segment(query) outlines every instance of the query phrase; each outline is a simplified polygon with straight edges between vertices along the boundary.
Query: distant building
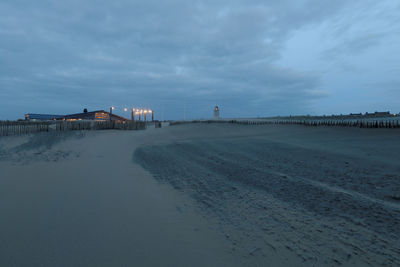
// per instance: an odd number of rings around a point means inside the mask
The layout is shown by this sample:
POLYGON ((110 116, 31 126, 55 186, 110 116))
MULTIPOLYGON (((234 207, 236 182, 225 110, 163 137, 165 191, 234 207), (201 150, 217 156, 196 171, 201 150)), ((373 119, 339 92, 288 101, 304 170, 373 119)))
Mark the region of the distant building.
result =
POLYGON ((110 116, 112 121, 129 121, 129 119, 113 114, 104 110, 100 110, 89 112, 85 109, 83 113, 79 113, 66 115, 61 115, 39 114, 26 114, 25 116, 25 120, 36 121, 63 120, 71 121, 82 120, 106 121, 110 121, 110 116))
POLYGON ((214 118, 217 119, 219 118, 219 107, 217 106, 215 106, 214 111, 214 118))
POLYGON ((387 112, 379 112, 369 113, 367 111, 365 115, 367 116, 378 117, 384 117, 389 116, 392 114, 389 111, 387 112))
POLYGON ((59 115, 41 114, 36 114, 28 113, 30 114, 25 114, 25 120, 30 121, 42 121, 55 120, 60 119, 64 116, 63 115, 59 115))

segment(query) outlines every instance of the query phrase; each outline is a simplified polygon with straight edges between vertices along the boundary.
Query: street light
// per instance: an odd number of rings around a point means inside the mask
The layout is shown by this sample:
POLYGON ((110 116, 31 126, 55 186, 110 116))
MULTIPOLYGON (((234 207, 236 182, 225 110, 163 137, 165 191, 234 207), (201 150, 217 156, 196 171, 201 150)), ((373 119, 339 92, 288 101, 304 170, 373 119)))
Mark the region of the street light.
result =
POLYGON ((151 110, 149 110, 149 114, 150 112, 152 117, 151 121, 153 122, 154 120, 154 112, 151 110))
POLYGON ((110 108, 110 123, 112 120, 112 112, 115 108, 116 107, 112 106, 110 108))
POLYGON ((136 109, 132 108, 131 113, 131 120, 134 121, 135 119, 135 110, 136 109))

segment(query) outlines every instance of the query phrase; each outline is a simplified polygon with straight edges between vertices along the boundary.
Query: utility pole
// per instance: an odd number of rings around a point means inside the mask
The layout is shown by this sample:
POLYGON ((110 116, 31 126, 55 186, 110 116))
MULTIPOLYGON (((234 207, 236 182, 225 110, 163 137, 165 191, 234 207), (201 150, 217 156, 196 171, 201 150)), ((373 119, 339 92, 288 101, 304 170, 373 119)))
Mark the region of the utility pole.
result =
POLYGON ((186 119, 186 100, 185 98, 184 107, 184 122, 186 119))

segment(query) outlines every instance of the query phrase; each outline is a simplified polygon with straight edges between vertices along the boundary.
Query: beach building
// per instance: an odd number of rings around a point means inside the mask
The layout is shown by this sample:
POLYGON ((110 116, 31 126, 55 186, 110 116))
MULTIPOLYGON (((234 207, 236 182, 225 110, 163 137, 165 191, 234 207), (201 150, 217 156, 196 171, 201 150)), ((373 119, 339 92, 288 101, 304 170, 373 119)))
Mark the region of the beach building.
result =
POLYGON ((32 121, 39 121, 60 120, 72 121, 81 120, 107 121, 111 120, 114 121, 129 121, 129 119, 111 113, 104 110, 100 110, 88 112, 85 108, 84 112, 80 113, 65 115, 61 115, 39 114, 30 114, 30 113, 25 115, 25 120, 32 121))
POLYGON ((111 113, 104 110, 96 110, 98 111, 86 112, 67 115, 65 115, 62 119, 70 121, 79 120, 86 120, 105 121, 110 121, 108 120, 117 121, 128 121, 129 119, 111 113))

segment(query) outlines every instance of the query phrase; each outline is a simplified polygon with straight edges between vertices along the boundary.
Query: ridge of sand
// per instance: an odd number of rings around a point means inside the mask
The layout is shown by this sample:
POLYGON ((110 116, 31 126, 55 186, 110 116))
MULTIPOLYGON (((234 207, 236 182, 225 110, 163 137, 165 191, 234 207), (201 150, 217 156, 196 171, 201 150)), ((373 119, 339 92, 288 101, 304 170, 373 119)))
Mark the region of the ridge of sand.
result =
MULTIPOLYGON (((237 134, 221 134, 212 126, 202 126, 205 132, 215 130, 215 137, 186 139, 168 144, 144 146, 135 151, 135 160, 147 169, 160 181, 171 185, 195 199, 205 214, 219 218, 222 231, 228 236, 237 251, 247 252, 260 263, 277 255, 297 255, 296 266, 334 266, 338 265, 355 266, 400 265, 400 215, 399 204, 396 197, 400 189, 399 165, 400 153, 398 138, 399 131, 372 132, 346 129, 293 127, 258 127, 248 128, 248 134, 239 134, 244 129, 238 128, 237 134)), ((199 126, 179 126, 182 132, 191 128, 200 131, 199 126)), ((235 128, 220 127, 227 130, 235 128)))

